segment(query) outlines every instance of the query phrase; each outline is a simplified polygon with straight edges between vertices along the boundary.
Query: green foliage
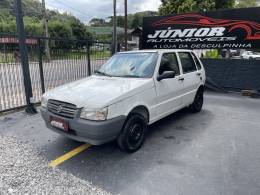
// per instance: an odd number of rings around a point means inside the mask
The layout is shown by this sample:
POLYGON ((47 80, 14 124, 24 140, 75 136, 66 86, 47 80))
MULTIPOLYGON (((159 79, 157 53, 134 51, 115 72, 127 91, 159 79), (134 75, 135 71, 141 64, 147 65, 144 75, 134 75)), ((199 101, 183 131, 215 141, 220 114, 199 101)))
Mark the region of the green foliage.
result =
POLYGON ((70 17, 67 22, 67 23, 71 28, 72 34, 74 39, 86 39, 91 37, 90 33, 86 31, 85 25, 79 20, 78 19, 74 17, 70 17))
POLYGON ((176 13, 193 12, 198 12, 214 10, 218 9, 231 8, 235 6, 235 0, 187 0, 183 1, 177 0, 160 0, 162 1, 162 3, 159 9, 159 13, 160 15, 164 15, 176 13))
POLYGON ((11 15, 9 10, 7 9, 1 9, 0 7, 0 22, 3 22, 15 20, 15 17, 12 15, 11 15))
POLYGON ((159 14, 162 15, 172 14, 177 13, 188 12, 192 11, 196 4, 195 3, 193 0, 182 1, 174 0, 164 0, 161 5, 159 9, 159 14))
POLYGON ((40 19, 41 19, 42 15, 42 7, 40 2, 38 1, 40 0, 22 0, 23 14, 25 16, 34 17, 40 19))
POLYGON ((236 7, 239 8, 256 7, 257 5, 257 4, 256 0, 239 0, 237 3, 236 7))
MULTIPOLYGON (((128 28, 132 29, 138 27, 138 26, 142 26, 143 22, 143 18, 149 16, 153 16, 157 15, 157 12, 151 11, 146 11, 142 12, 138 12, 134 14, 128 14, 128 28)), ((122 27, 124 26, 120 26, 118 27, 122 27)))
POLYGON ((0 32, 8 33, 13 34, 16 32, 16 23, 17 22, 13 21, 8 22, 10 23, 0 22, 0 32))
POLYGON ((124 27, 125 20, 124 16, 117 16, 117 26, 122 27, 124 27))
POLYGON ((1 0, 0 2, 0 6, 3 7, 9 7, 10 5, 10 1, 8 0, 1 0))
POLYGON ((131 23, 131 28, 138 28, 136 27, 141 26, 141 24, 140 17, 138 15, 134 15, 131 23))
MULTIPOLYGON (((51 10, 47 10, 47 19, 49 20, 49 24, 48 24, 51 37, 66 38, 75 39, 88 39, 92 40, 93 38, 92 34, 86 30, 85 25, 79 20, 73 16, 67 13, 60 13, 56 11, 51 10)), ((23 16, 26 35, 30 35, 43 36, 42 10, 41 4, 39 0, 22 0, 23 16)), ((0 0, 0 32, 5 34, 9 33, 16 34, 16 22, 14 8, 14 0, 0 0)))
POLYGON ((24 21, 25 31, 27 35, 30 35, 41 36, 43 33, 42 23, 36 18, 27 16, 24 17, 24 21))
MULTIPOLYGON (((145 11, 143 12, 138 12, 134 14, 128 14, 128 19, 127 24, 128 22, 128 28, 132 29, 138 27, 138 26, 142 26, 143 21, 143 17, 149 16, 153 16, 157 15, 157 12, 151 11, 145 11)), ((111 15, 109 18, 108 16, 108 21, 103 20, 105 19, 95 18, 91 19, 91 20, 89 23, 90 26, 93 27, 111 27, 113 23, 113 18, 111 15)), ((117 16, 117 26, 123 28, 125 23, 124 16, 119 16, 121 15, 117 16)))
POLYGON ((219 53, 217 49, 213 49, 215 50, 206 51, 205 56, 204 54, 203 58, 211 58, 215 59, 220 58, 220 57, 219 53))
POLYGON ((100 27, 108 25, 108 23, 104 20, 106 19, 98 18, 92 18, 89 23, 90 25, 96 27, 100 27))
POLYGON ((52 37, 67 38, 71 38, 72 36, 73 35, 71 26, 66 23, 62 23, 61 21, 55 20, 51 20, 48 24, 50 36, 52 37))
POLYGON ((215 9, 223 9, 234 8, 236 0, 215 0, 215 9))

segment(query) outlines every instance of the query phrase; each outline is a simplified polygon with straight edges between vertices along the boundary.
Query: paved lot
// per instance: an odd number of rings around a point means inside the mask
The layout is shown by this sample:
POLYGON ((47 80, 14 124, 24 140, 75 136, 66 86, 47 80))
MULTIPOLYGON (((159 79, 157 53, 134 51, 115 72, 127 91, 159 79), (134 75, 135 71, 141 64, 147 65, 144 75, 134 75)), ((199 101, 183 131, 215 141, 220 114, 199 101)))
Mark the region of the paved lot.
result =
MULTIPOLYGON (((207 93, 205 97, 205 103, 202 113, 192 114, 184 110, 170 116, 156 123, 149 127, 149 134, 143 149, 131 155, 119 151, 114 142, 102 146, 90 148, 59 165, 58 169, 73 175, 82 180, 88 181, 105 190, 114 194, 194 194, 203 195, 226 194, 231 195, 260 194, 260 100, 247 98, 235 95, 207 93)), ((0 118, 0 135, 13 137, 37 148, 46 159, 50 161, 83 144, 69 140, 46 129, 39 115, 29 116, 22 113, 17 113, 0 118)))

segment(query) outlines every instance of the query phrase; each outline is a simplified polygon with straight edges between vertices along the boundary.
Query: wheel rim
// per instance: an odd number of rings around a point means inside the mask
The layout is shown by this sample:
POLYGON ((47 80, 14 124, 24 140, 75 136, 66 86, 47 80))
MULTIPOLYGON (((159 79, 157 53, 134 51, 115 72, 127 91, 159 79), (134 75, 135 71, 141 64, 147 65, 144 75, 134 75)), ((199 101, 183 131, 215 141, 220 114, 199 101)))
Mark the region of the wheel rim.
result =
POLYGON ((143 135, 144 131, 143 125, 139 123, 133 123, 135 124, 131 125, 128 136, 128 140, 129 146, 132 146, 130 147, 134 148, 138 147, 142 140, 143 135))

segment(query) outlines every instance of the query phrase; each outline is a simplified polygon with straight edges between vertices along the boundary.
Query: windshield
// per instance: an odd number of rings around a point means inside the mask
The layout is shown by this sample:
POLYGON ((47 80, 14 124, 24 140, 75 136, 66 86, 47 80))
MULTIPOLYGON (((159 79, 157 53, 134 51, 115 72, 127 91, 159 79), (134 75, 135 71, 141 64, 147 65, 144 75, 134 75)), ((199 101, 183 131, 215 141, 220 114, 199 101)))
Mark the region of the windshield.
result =
POLYGON ((153 74, 157 59, 158 55, 157 53, 145 52, 141 53, 137 52, 138 53, 119 53, 110 58, 96 73, 97 74, 108 76, 125 77, 147 78, 152 76, 153 74))

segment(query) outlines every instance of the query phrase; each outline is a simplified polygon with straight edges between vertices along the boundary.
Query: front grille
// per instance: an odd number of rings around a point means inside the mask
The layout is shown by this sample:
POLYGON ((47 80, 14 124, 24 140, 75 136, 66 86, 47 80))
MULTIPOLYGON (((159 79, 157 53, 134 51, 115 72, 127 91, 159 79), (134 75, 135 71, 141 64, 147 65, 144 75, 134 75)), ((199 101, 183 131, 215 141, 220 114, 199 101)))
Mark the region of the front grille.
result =
POLYGON ((50 111, 50 112, 63 117, 70 118, 74 118, 76 111, 77 110, 76 105, 68 103, 55 100, 48 100, 48 104, 47 105, 48 111, 50 111))

